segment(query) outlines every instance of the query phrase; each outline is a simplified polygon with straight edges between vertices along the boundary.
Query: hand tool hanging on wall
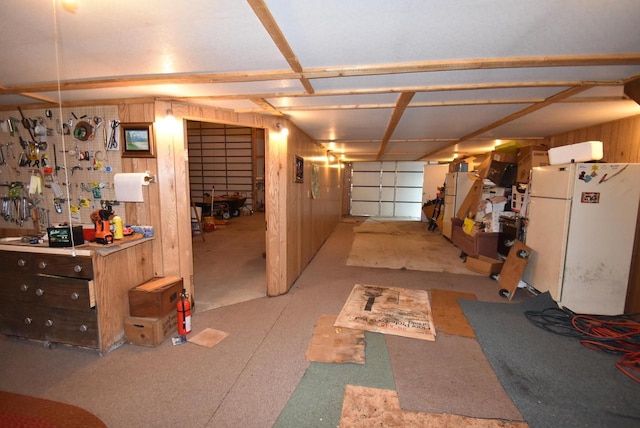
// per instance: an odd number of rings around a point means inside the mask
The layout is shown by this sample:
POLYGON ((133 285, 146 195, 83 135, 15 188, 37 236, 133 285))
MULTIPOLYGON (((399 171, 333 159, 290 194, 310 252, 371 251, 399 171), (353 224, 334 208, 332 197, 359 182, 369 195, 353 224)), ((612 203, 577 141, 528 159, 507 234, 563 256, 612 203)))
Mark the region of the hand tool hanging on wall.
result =
POLYGON ((107 150, 118 150, 117 133, 116 135, 117 129, 120 125, 120 123, 118 120, 114 120, 110 122, 111 131, 110 135, 109 140, 105 148, 107 150))
POLYGON ((31 123, 29 119, 25 117, 20 107, 18 105, 18 111, 19 111, 22 118, 22 122, 23 126, 27 129, 32 140, 33 141, 35 142, 35 138, 33 133, 32 130, 31 123))
POLYGON ((11 151, 12 159, 16 159, 15 153, 13 149, 13 142, 10 142, 6 144, 7 148, 7 156, 11 151))

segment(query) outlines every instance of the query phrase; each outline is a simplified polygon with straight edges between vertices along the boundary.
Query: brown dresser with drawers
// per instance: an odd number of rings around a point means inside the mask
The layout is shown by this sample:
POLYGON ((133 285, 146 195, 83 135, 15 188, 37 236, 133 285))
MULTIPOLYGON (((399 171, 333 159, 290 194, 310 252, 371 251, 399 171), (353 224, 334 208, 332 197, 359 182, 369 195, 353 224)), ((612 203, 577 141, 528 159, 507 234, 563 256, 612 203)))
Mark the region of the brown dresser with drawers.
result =
POLYGON ((0 272, 4 272, 5 279, 0 287, 0 325, 4 334, 19 336, 52 342, 59 342, 94 348, 98 348, 98 333, 92 258, 34 253, 5 252, 0 263, 0 272))
POLYGON ((95 349, 105 353, 122 343, 124 339, 124 320, 128 314, 128 290, 153 277, 151 262, 151 241, 141 241, 127 246, 114 246, 101 249, 89 249, 73 252, 69 249, 44 248, 38 252, 37 248, 2 250, 8 246, 0 246, 0 276, 4 277, 0 283, 0 333, 42 341, 46 344, 59 343, 95 349))

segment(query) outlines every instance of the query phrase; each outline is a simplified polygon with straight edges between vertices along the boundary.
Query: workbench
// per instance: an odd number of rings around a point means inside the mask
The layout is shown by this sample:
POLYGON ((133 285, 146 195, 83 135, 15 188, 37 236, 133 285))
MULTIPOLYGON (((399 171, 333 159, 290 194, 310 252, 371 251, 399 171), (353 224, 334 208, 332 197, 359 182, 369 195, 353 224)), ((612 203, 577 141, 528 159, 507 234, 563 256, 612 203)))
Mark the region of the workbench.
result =
POLYGON ((107 245, 88 243, 71 248, 54 248, 44 244, 30 244, 15 240, 0 240, 0 268, 6 278, 0 286, 0 332, 7 335, 42 341, 47 345, 58 343, 94 349, 104 354, 124 343, 124 320, 128 315, 128 290, 154 277, 152 255, 152 238, 144 238, 139 234, 107 245))

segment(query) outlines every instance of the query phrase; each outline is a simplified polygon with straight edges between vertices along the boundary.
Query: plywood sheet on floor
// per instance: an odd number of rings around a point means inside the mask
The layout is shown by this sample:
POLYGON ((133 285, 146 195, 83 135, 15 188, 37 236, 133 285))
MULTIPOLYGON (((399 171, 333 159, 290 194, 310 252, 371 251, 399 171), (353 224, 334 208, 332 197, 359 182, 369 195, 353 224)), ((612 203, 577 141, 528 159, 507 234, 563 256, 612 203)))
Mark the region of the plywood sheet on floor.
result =
POLYGON ((376 268, 401 269, 436 272, 444 272, 475 275, 475 273, 467 269, 459 256, 461 251, 438 232, 428 232, 426 223, 418 222, 378 221, 369 219, 353 229, 355 234, 346 266, 352 266, 376 268))
POLYGON ((425 413, 406 411, 402 410, 397 396, 396 391, 350 385, 346 385, 340 424, 340 428, 373 427, 419 427, 441 428, 458 427, 485 428, 525 428, 529 426, 525 423, 493 419, 481 419, 452 414, 425 413))
POLYGON ((365 334, 363 329, 354 329, 334 326, 337 316, 335 315, 321 315, 314 329, 311 341, 305 354, 306 360, 314 362, 337 363, 348 363, 365 364, 365 334))
POLYGON ((337 326, 395 335, 431 341, 435 340, 435 332, 428 293, 426 291, 373 285, 356 284, 352 290, 336 320, 335 326, 337 326))
POLYGON ((465 315, 457 301, 459 299, 476 300, 476 296, 471 293, 466 293, 447 290, 431 289, 432 309, 432 314, 437 331, 446 334, 455 335, 472 338, 475 338, 475 334, 472 328, 468 322, 465 315))

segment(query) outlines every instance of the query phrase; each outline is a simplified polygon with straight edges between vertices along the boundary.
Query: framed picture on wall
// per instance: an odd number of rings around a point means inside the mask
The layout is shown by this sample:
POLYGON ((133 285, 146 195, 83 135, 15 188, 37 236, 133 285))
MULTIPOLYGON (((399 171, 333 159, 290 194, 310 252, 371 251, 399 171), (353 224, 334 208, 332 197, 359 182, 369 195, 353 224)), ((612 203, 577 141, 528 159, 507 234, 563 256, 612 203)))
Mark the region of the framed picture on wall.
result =
POLYGON ((319 197, 320 193, 319 188, 320 184, 319 182, 320 178, 319 177, 319 169, 318 165, 314 164, 312 164, 311 169, 311 191, 312 197, 313 199, 317 199, 319 197))
POLYGON ((295 156, 295 178, 294 182, 297 183, 303 183, 304 173, 304 162, 303 158, 299 156, 295 156))
POLYGON ((122 157, 154 157, 154 150, 153 127, 153 123, 120 123, 121 135, 122 157))

